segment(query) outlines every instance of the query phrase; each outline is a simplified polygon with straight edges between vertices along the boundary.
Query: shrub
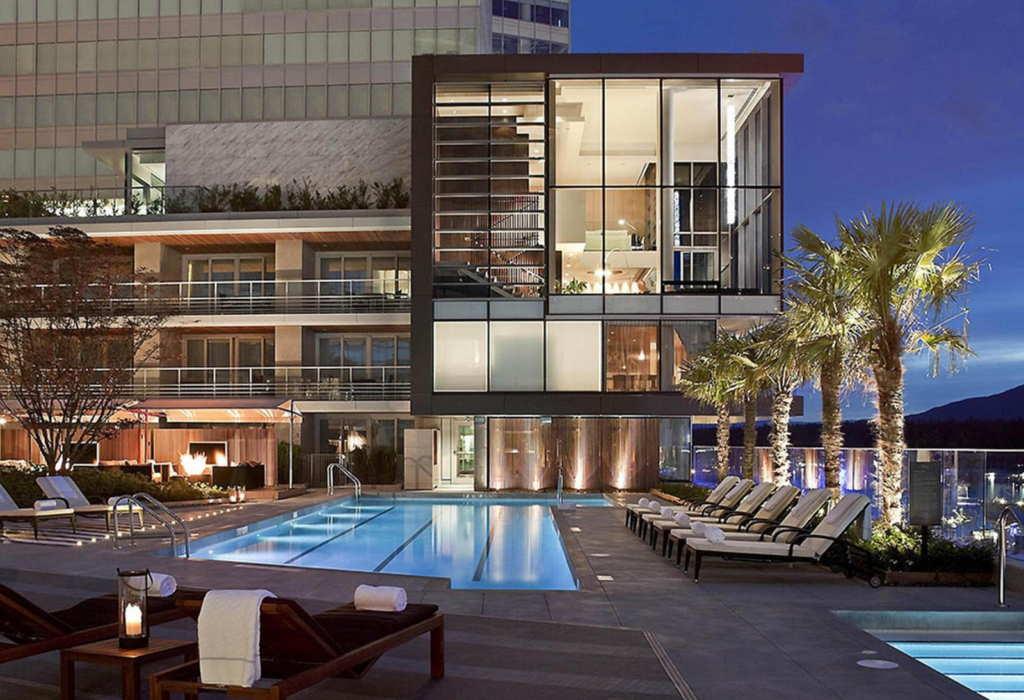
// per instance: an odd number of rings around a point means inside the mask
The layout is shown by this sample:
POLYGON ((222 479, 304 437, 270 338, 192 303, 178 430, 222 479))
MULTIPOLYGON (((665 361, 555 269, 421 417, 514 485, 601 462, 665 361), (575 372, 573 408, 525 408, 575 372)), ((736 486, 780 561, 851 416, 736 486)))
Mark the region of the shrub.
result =
MULTIPOLYGON (((124 473, 114 470, 80 469, 71 473, 72 478, 86 497, 97 497, 105 501, 111 497, 146 492, 163 502, 198 500, 227 496, 225 490, 201 484, 192 484, 183 479, 174 479, 166 484, 155 484, 138 475, 124 473)), ((20 507, 31 507, 35 501, 46 497, 35 482, 37 477, 48 475, 44 467, 17 468, 0 466, 0 482, 20 507)))
MULTIPOLYGON (((288 484, 288 453, 289 443, 285 441, 279 441, 277 450, 278 480, 279 484, 288 484)), ((298 476, 302 467, 301 456, 301 446, 298 444, 293 444, 293 461, 294 475, 298 476)))
POLYGON ((961 543, 943 538, 929 539, 927 560, 923 560, 921 554, 921 535, 919 529, 899 527, 888 528, 878 523, 873 530, 871 540, 857 543, 873 555, 876 566, 890 571, 911 572, 987 573, 992 569, 996 548, 990 541, 976 541, 961 543))
POLYGON ((696 500, 704 500, 710 493, 710 489, 693 483, 681 482, 674 482, 670 483, 664 482, 659 484, 658 489, 663 492, 681 499, 687 500, 691 499, 696 500))
POLYGON ((395 450, 387 447, 374 446, 361 448, 352 452, 350 456, 354 473, 363 483, 376 485, 395 484, 397 480, 397 455, 395 450))

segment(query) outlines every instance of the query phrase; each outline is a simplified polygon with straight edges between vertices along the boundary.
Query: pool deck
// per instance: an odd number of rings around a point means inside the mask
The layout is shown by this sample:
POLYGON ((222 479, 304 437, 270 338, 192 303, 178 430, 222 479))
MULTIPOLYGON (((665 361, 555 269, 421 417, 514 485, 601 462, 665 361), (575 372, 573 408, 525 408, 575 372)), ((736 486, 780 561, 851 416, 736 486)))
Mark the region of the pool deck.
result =
MULTIPOLYGON (((731 700, 752 695, 791 700, 840 698, 847 700, 974 698, 981 697, 887 646, 883 642, 831 613, 835 610, 996 611, 995 588, 872 588, 811 565, 760 565, 707 560, 699 586, 623 527, 623 508, 585 508, 555 515, 583 587, 577 592, 523 592, 450 590, 446 579, 439 579, 173 559, 153 554, 166 543, 151 542, 116 552, 104 542, 71 548, 0 544, 0 580, 49 606, 58 607, 98 593, 112 592, 114 568, 146 567, 175 575, 182 587, 265 588, 282 597, 298 598, 314 612, 350 601, 358 584, 401 585, 408 589, 410 601, 436 603, 448 617, 448 676, 441 682, 430 682, 426 672, 426 643, 415 642, 386 656, 374 671, 361 681, 329 681, 300 697, 337 699, 476 698, 687 698, 731 700), (868 670, 855 665, 864 658, 895 660, 901 666, 894 670, 868 670)), ((0 697, 33 700, 59 697, 56 653, 0 666, 0 697)), ((241 510, 203 520, 197 534, 205 535, 297 510, 325 499, 322 491, 284 502, 252 504, 241 510)), ((116 695, 117 677, 107 669, 86 666, 80 674, 81 698, 105 700, 116 695)), ((158 635, 193 637, 194 624, 184 622, 158 629, 158 635)), ((1024 611, 1024 598, 1011 594, 1009 610, 1024 611)))

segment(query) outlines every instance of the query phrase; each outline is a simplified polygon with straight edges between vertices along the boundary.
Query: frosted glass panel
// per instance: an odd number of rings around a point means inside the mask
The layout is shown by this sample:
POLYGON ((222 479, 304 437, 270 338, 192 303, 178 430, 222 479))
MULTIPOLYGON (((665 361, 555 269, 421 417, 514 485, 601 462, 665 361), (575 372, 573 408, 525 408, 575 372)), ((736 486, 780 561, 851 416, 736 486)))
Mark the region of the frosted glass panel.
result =
POLYGON ((434 324, 434 391, 487 391, 487 324, 483 322, 439 322, 434 324))
POLYGON ((602 332, 600 322, 548 322, 547 327, 547 391, 600 391, 602 376, 601 362, 602 346, 602 332))
POLYGON ((495 391, 543 391, 543 334, 544 330, 542 322, 492 322, 490 328, 490 363, 491 381, 490 390, 495 391))

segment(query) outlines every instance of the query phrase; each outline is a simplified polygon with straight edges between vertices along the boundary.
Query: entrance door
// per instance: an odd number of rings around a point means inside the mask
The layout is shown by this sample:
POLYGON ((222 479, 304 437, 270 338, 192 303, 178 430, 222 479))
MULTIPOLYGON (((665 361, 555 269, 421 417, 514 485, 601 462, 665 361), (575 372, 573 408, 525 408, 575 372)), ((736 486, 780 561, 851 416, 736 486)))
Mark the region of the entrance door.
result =
POLYGON ((441 435, 442 443, 442 458, 440 467, 439 486, 462 486, 472 488, 474 484, 475 466, 475 438, 472 418, 443 418, 441 435))

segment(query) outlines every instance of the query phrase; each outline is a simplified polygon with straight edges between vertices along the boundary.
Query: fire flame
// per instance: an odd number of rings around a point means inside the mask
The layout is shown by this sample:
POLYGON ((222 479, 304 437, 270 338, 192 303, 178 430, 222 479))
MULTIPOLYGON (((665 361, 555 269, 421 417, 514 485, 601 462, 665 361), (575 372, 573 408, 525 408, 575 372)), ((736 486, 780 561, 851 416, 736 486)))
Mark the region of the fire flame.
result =
POLYGON ((195 454, 181 453, 179 463, 187 476, 195 476, 200 475, 206 472, 208 466, 206 456, 203 452, 195 454))

